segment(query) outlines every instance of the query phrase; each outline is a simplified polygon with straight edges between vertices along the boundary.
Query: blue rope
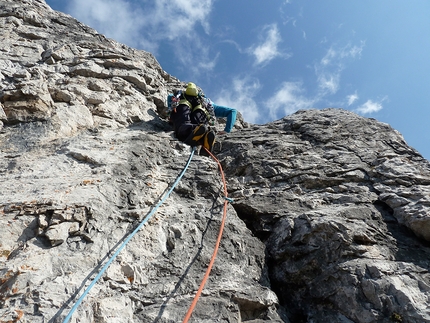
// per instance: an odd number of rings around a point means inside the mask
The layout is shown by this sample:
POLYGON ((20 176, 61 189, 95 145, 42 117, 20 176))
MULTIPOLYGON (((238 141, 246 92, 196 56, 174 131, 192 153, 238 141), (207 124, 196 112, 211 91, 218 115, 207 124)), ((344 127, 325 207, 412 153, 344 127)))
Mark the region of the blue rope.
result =
POLYGON ((189 165, 196 150, 194 146, 186 165, 174 183, 171 188, 159 202, 147 217, 146 216, 136 229, 132 232, 108 261, 101 270, 84 292, 81 297, 80 297, 72 308, 69 313, 64 320, 63 323, 67 323, 70 319, 72 315, 88 293, 101 277, 106 270, 112 262, 132 238, 151 217, 167 198, 171 193, 187 170, 189 165))

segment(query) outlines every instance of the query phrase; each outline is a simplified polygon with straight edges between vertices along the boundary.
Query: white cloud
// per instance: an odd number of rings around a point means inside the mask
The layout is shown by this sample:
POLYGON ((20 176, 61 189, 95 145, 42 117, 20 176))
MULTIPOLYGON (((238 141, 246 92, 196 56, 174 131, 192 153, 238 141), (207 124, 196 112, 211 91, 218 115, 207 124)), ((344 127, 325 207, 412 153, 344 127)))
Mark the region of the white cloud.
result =
POLYGON ((348 44, 341 48, 334 48, 333 46, 329 48, 326 54, 321 61, 321 65, 325 66, 332 65, 338 66, 339 65, 343 65, 343 59, 350 58, 355 58, 360 57, 365 45, 365 41, 361 41, 359 45, 354 45, 348 44))
POLYGON ((347 44, 346 46, 339 48, 332 46, 329 48, 324 56, 318 63, 314 65, 315 73, 316 74, 319 88, 322 93, 319 95, 323 96, 327 94, 335 94, 339 90, 341 74, 345 67, 346 61, 348 59, 355 59, 360 57, 366 42, 361 41, 359 45, 355 45, 347 44))
POLYGON ((348 106, 352 105, 355 101, 359 98, 356 92, 355 93, 347 96, 348 106))
POLYGON ((361 41, 359 46, 348 46, 344 49, 343 54, 344 56, 342 57, 351 57, 353 58, 360 57, 365 45, 365 41, 361 41))
POLYGON ((321 64, 322 66, 326 66, 331 64, 334 58, 338 56, 338 52, 332 48, 329 48, 329 49, 326 54, 321 60, 321 64))
POLYGON ((157 0, 156 2, 155 9, 144 18, 148 20, 153 32, 164 38, 173 39, 180 37, 195 37, 194 28, 199 22, 203 27, 206 33, 209 33, 210 27, 207 19, 211 11, 214 0, 157 0))
POLYGON ((216 104, 228 106, 234 108, 240 111, 243 117, 246 122, 255 123, 259 122, 260 114, 260 109, 258 105, 255 100, 257 93, 261 87, 259 82, 257 79, 253 79, 249 77, 245 77, 243 78, 235 78, 232 82, 231 87, 226 89, 221 90, 219 96, 214 99, 214 101, 216 104))
POLYGON ((203 75, 202 74, 210 72, 214 70, 218 61, 220 54, 218 51, 213 51, 211 47, 206 46, 203 40, 197 37, 192 40, 188 40, 184 39, 179 41, 175 48, 174 54, 179 62, 178 67, 186 69, 186 73, 188 78, 197 78, 203 75), (188 50, 192 47, 195 50, 188 50))
POLYGON ((271 121, 272 120, 278 119, 295 112, 298 110, 311 108, 315 101, 304 96, 302 94, 304 91, 301 83, 293 82, 284 82, 271 98, 267 101, 266 106, 270 114, 265 118, 269 117, 271 121))
POLYGON ((227 43, 233 45, 239 53, 244 53, 244 52, 239 44, 235 41, 230 39, 227 39, 220 42, 225 43, 227 43))
POLYGON ((199 35, 196 28, 201 25, 206 33, 210 33, 209 17, 215 0, 167 0, 145 1, 109 0, 69 0, 66 11, 70 14, 108 37, 132 47, 146 50, 157 56, 160 43, 167 40, 172 48, 172 53, 179 61, 183 67, 190 68, 192 74, 196 74, 200 70, 204 72, 213 70, 218 60, 218 54, 210 51, 207 45, 199 35))
POLYGON ((255 56, 255 64, 259 65, 261 64, 265 64, 269 62, 275 58, 283 55, 278 49, 278 45, 282 40, 278 28, 276 24, 272 24, 264 27, 263 29, 264 35, 262 38, 263 42, 257 45, 252 46, 248 49, 250 53, 255 56))
POLYGON ((357 112, 363 114, 367 114, 374 113, 380 111, 383 107, 381 103, 372 101, 373 100, 369 100, 366 102, 358 108, 357 107, 357 112))
POLYGON ((123 0, 71 0, 67 6, 67 12, 81 21, 95 29, 108 37, 127 44, 130 46, 137 46, 139 43, 139 30, 143 25, 141 18, 141 14, 140 10, 133 7, 127 2, 123 0))
POLYGON ((171 40, 180 38, 194 38, 196 34, 194 30, 197 24, 201 24, 208 34, 210 27, 207 19, 211 11, 214 0, 157 0, 152 7, 146 3, 144 7, 137 2, 131 2, 123 0, 70 0, 67 6, 67 12, 81 21, 96 29, 99 32, 118 41, 134 47, 138 46, 142 44, 148 45, 152 48, 157 48, 156 43, 161 40, 171 40))
POLYGON ((319 75, 317 75, 318 79, 318 83, 320 88, 323 92, 327 92, 331 94, 333 94, 337 92, 339 88, 340 78, 340 71, 336 71, 331 73, 329 72, 322 73, 319 75))
POLYGON ((210 58, 209 55, 211 53, 207 52, 206 52, 204 57, 206 57, 206 59, 199 62, 197 66, 199 71, 203 70, 208 71, 212 71, 215 67, 217 63, 220 53, 217 53, 215 57, 214 58, 210 58))

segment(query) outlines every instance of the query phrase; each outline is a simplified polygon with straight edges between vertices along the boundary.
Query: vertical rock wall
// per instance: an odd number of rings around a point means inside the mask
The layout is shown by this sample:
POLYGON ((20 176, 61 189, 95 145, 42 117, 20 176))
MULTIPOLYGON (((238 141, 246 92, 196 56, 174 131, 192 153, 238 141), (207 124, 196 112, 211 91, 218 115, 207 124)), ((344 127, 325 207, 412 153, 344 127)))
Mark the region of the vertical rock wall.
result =
POLYGON ((430 165, 419 153, 408 146, 400 134, 387 125, 340 109, 300 111, 279 121, 234 133, 223 144, 222 156, 230 182, 231 195, 236 198, 235 209, 251 230, 266 244, 271 282, 281 301, 289 310, 292 322, 429 322, 430 262, 429 226, 430 214, 430 165))
MULTIPOLYGON (((163 71, 151 54, 132 49, 108 39, 69 16, 53 11, 42 1, 0 1, 2 38, 0 43, 1 123, 0 248, 0 322, 61 322, 81 294, 122 241, 152 209, 181 171, 190 154, 189 148, 177 142, 172 136, 169 124, 158 115, 165 110, 164 100, 172 86, 180 86, 180 82, 163 71)), ((72 318, 72 322, 176 322, 182 320, 196 292, 212 254, 222 215, 221 180, 215 162, 195 155, 188 171, 171 196, 121 253, 89 294, 72 318)), ((197 321, 237 321, 263 318, 281 322, 276 294, 270 290, 265 265, 264 245, 252 235, 230 206, 225 230, 217 261, 193 317, 197 321)))
MULTIPOLYGON (((61 322, 87 286, 129 233, 148 215, 184 167, 190 154, 190 148, 175 140, 164 118, 166 93, 183 83, 164 72, 151 54, 129 48, 105 37, 69 16, 53 11, 41 0, 0 0, 0 248, 0 322, 61 322)), ((429 229, 430 164, 405 143, 401 135, 387 125, 338 109, 301 111, 270 124, 243 128, 241 119, 232 134, 219 138, 215 151, 226 172, 229 194, 235 201, 228 204, 228 216, 217 260, 192 317, 191 322, 357 322, 430 322, 429 229)), ((209 263, 220 225, 223 204, 222 183, 216 163, 209 158, 194 156, 189 168, 171 195, 150 220, 119 255, 80 305, 70 322, 177 322, 183 319, 209 263)))

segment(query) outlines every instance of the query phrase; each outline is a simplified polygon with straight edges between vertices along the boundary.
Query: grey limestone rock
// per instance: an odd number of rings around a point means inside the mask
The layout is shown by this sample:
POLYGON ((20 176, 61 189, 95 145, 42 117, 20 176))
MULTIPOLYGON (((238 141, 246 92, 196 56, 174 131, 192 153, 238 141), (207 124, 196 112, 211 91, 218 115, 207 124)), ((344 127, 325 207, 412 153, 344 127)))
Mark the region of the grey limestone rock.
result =
MULTIPOLYGON (((166 73, 150 53, 133 49, 106 38, 69 16, 50 9, 43 0, 0 0, 0 255, 0 322, 62 322, 85 289, 120 245, 148 214, 171 187, 186 164, 191 152, 190 148, 175 139, 165 117, 167 93, 183 83, 166 73)), ((430 322, 430 188, 430 164, 416 151, 407 145, 400 134, 388 125, 339 109, 301 111, 266 125, 247 125, 240 116, 232 133, 218 138, 215 152, 226 174, 228 193, 234 200, 227 205, 227 217, 217 257, 190 322, 289 322, 346 323, 430 322)), ((72 316, 71 322, 181 322, 199 286, 211 258, 221 223, 224 202, 222 181, 216 161, 195 154, 187 171, 172 193, 118 255, 72 316)))
POLYGON ((231 196, 235 198, 235 210, 257 237, 265 242, 271 285, 295 322, 428 322, 430 318, 428 299, 429 295, 429 186, 430 165, 419 153, 407 145, 400 134, 387 125, 340 109, 300 111, 279 121, 233 133, 223 143, 223 150, 218 154, 223 160, 230 183, 231 196))

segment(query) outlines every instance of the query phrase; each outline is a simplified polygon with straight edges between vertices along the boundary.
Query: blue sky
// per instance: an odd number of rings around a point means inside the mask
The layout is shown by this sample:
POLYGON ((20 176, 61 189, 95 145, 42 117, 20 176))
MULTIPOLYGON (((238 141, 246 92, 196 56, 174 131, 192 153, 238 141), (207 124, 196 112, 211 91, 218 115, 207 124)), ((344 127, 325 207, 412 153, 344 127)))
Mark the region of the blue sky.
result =
POLYGON ((248 122, 263 123, 281 118, 300 109, 333 107, 347 109, 389 124, 401 133, 409 144, 430 160, 430 38, 430 0, 362 0, 356 1, 334 0, 116 0, 45 0, 52 8, 69 14, 107 36, 127 45, 153 53, 165 71, 185 82, 192 81, 199 85, 209 97, 217 103, 237 108, 248 122))

